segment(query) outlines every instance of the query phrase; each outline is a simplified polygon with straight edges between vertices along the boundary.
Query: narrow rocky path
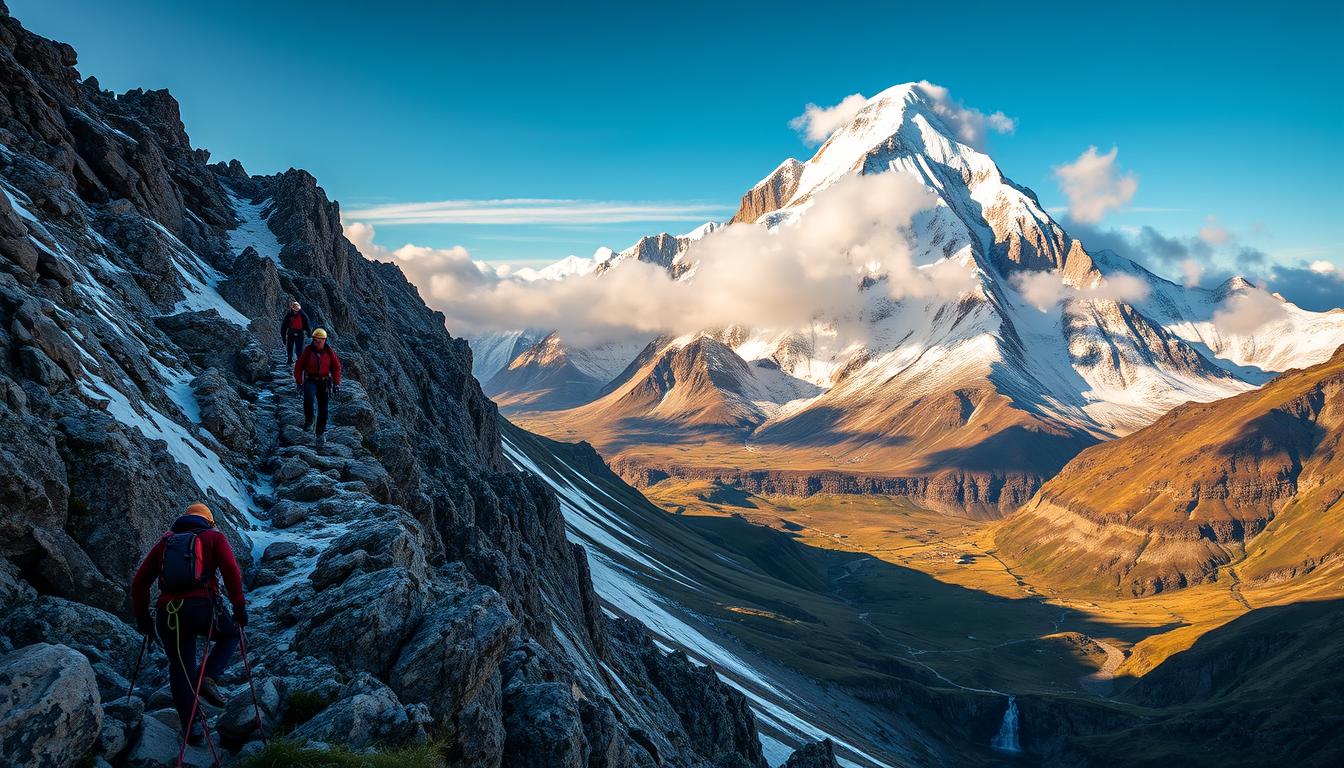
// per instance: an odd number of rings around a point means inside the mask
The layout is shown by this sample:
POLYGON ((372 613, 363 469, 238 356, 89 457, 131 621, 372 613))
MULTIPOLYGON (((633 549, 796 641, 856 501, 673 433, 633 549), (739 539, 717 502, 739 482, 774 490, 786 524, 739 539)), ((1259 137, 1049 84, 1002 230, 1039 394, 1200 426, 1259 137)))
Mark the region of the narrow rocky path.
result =
MULTIPOLYGON (((344 580, 350 568, 324 568, 339 559, 342 540, 374 516, 391 494, 391 477, 365 445, 364 435, 347 418, 368 408, 366 397, 358 381, 343 382, 341 395, 333 397, 324 447, 318 451, 313 432, 303 430, 302 400, 282 352, 271 355, 272 375, 260 388, 249 408, 256 425, 258 452, 248 481, 254 503, 237 529, 247 545, 251 563, 245 568, 244 581, 250 620, 247 630, 248 648, 266 728, 274 734, 286 694, 293 692, 293 671, 303 607, 316 590, 344 580), (346 423, 337 425, 338 414, 346 423)), ((206 707, 221 746, 234 749, 254 738, 256 711, 240 655, 220 682, 227 702, 224 708, 206 707)), ((184 765, 207 766, 212 762, 207 748, 190 748, 184 765)), ((317 682, 305 680, 303 689, 324 691, 317 682)))

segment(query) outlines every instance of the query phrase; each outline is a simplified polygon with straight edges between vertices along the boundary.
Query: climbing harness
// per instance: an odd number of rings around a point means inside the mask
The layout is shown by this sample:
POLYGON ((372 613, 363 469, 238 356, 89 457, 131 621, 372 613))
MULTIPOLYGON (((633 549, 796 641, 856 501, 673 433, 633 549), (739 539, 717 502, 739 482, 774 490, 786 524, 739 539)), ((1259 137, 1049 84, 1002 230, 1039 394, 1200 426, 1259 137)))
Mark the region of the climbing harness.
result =
POLYGON ((239 625, 241 654, 252 695, 256 717, 256 722, 259 734, 264 745, 268 743, 265 735, 259 702, 247 654, 247 642, 245 629, 239 625))
MULTIPOLYGON (((185 752, 199 703, 200 691, 209 654, 215 620, 212 601, 212 609, 197 681, 192 689, 193 698, 189 716, 185 723, 176 768, 182 768, 185 752)), ((176 655, 184 676, 190 685, 190 674, 181 653, 181 611, 184 601, 179 599, 166 603, 165 608, 168 615, 166 621, 168 628, 174 632, 176 655)), ((204 737, 210 748, 214 768, 220 768, 221 763, 214 745, 207 718, 202 711, 201 719, 204 737)))
POLYGON ((139 653, 132 672, 126 696, 126 703, 128 703, 131 696, 146 652, 151 642, 150 635, 146 634, 143 638, 139 653))

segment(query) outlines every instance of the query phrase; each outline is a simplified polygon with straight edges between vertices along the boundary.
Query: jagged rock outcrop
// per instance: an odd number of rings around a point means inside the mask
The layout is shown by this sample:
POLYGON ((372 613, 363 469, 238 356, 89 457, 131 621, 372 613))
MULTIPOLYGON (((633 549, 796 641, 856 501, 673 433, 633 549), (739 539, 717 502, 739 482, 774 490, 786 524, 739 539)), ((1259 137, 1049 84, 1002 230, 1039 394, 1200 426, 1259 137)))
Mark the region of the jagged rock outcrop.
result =
POLYGON ((739 208, 729 223, 753 223, 764 215, 778 210, 788 203, 797 190, 803 164, 794 158, 788 158, 768 176, 745 193, 742 197, 739 208))
MULTIPOLYGON (((60 665, 6 662, 6 669, 60 669, 53 681, 80 694, 61 697, 60 721, 36 722, 0 742, 0 763, 32 765, 37 750, 63 765, 88 753, 115 765, 152 765, 175 758, 178 735, 162 689, 162 655, 152 651, 131 698, 102 706, 98 693, 123 692, 140 642, 129 625, 126 586, 142 555, 188 502, 208 502, 245 568, 252 616, 247 643, 266 721, 298 717, 300 700, 327 702, 294 730, 300 737, 361 747, 437 735, 447 739, 463 766, 500 766, 540 746, 591 766, 708 766, 733 751, 759 766, 754 720, 744 700, 711 674, 661 653, 636 626, 623 622, 616 640, 592 590, 583 551, 567 541, 560 506, 545 484, 512 471, 502 457, 496 410, 471 374, 471 352, 424 303, 396 266, 366 261, 342 235, 339 208, 305 171, 250 177, 238 162, 208 164, 208 152, 192 148, 173 98, 163 91, 110 93, 77 74, 73 49, 28 33, 0 4, 0 367, 0 643, 23 660, 60 654, 60 665), (297 296, 330 334, 346 371, 323 449, 305 432, 274 328, 288 296, 297 296)), ((247 681, 237 663, 221 681, 229 703, 216 721, 229 751, 252 739, 247 681)), ((209 759, 188 749, 188 765, 209 759)))
POLYGON ((834 745, 831 740, 827 739, 822 741, 812 743, 799 748, 793 753, 782 768, 838 768, 834 750, 834 745))

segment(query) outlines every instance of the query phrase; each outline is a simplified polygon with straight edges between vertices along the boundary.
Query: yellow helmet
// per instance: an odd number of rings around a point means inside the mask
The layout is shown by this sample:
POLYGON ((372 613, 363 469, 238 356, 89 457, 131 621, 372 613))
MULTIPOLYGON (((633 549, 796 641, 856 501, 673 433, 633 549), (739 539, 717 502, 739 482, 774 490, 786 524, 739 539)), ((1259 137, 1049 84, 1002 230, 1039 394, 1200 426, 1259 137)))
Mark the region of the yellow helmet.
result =
POLYGON ((319 328, 312 331, 312 337, 315 339, 326 339, 328 334, 325 329, 319 328))

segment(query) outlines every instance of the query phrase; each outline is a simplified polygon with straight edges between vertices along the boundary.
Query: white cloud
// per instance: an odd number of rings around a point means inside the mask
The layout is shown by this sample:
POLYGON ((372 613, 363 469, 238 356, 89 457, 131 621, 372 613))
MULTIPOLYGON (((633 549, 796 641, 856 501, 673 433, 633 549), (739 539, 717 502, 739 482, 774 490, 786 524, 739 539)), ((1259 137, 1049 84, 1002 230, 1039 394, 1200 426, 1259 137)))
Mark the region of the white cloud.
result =
POLYGON ((1012 282, 1027 302, 1042 312, 1047 312, 1066 299, 1091 299, 1130 302, 1142 300, 1148 295, 1149 287, 1147 283, 1136 276, 1122 273, 1114 274, 1087 288, 1079 288, 1067 285, 1058 273, 1046 271, 1021 272, 1013 276, 1012 282))
POLYGON ((522 327, 554 328, 572 340, 615 339, 637 334, 684 333, 748 322, 755 327, 798 327, 820 316, 839 323, 858 322, 860 286, 865 277, 884 277, 878 285, 893 297, 955 296, 976 286, 974 271, 950 260, 920 267, 915 263, 910 231, 912 217, 936 203, 930 192, 911 176, 895 172, 845 178, 817 196, 812 206, 795 222, 773 231, 749 224, 730 225, 696 242, 684 258, 697 266, 689 280, 675 280, 661 267, 630 260, 604 273, 553 281, 527 282, 493 270, 482 271, 463 248, 439 250, 407 245, 392 251, 372 243, 373 228, 360 222, 347 225, 347 234, 367 257, 399 263, 427 302, 447 315, 450 328, 468 335, 522 327))
POLYGON ((1323 260, 1315 260, 1310 263, 1309 268, 1312 272, 1323 275, 1334 275, 1339 271, 1337 266, 1331 262, 1323 260))
POLYGON ((952 99, 947 88, 922 80, 918 85, 931 100, 935 112, 956 134, 956 138, 963 143, 978 149, 984 149, 986 136, 990 131, 1001 134, 1011 134, 1016 130, 1017 121, 1000 111, 988 114, 966 106, 952 99))
POLYGON ((1224 227, 1220 223, 1216 216, 1211 215, 1207 217, 1207 224, 1199 230, 1199 237, 1211 246, 1218 246, 1226 244, 1232 239, 1231 233, 1224 227))
POLYGON ((1215 327, 1223 334, 1231 335, 1252 333, 1266 324, 1274 321, 1286 315, 1286 309, 1283 302, 1264 290, 1253 288, 1229 297, 1215 313, 1213 320, 1215 327))
POLYGON ((350 220, 386 224, 498 224, 507 225, 530 224, 567 225, 576 224, 603 224, 660 221, 701 221, 722 216, 730 210, 725 206, 696 202, 623 202, 522 198, 488 200, 454 200, 384 204, 346 211, 344 216, 350 220))
POLYGON ((807 104, 803 113, 790 121, 789 126, 801 134, 809 144, 820 144, 839 128, 851 122, 868 99, 858 92, 845 97, 840 103, 830 107, 822 107, 812 103, 807 104))
POLYGON ((1132 174, 1120 176, 1115 165, 1118 150, 1115 146, 1105 155, 1098 154, 1096 146, 1091 146, 1072 163, 1054 167, 1054 171, 1064 193, 1068 199, 1070 216, 1077 221, 1092 223, 1100 221, 1107 211, 1124 206, 1133 198, 1138 186, 1137 178, 1132 174))
POLYGON ((1192 258, 1187 258, 1180 263, 1180 267, 1183 280, 1183 284, 1187 287, 1197 287, 1202 279, 1205 272, 1205 266, 1199 260, 1192 258))

